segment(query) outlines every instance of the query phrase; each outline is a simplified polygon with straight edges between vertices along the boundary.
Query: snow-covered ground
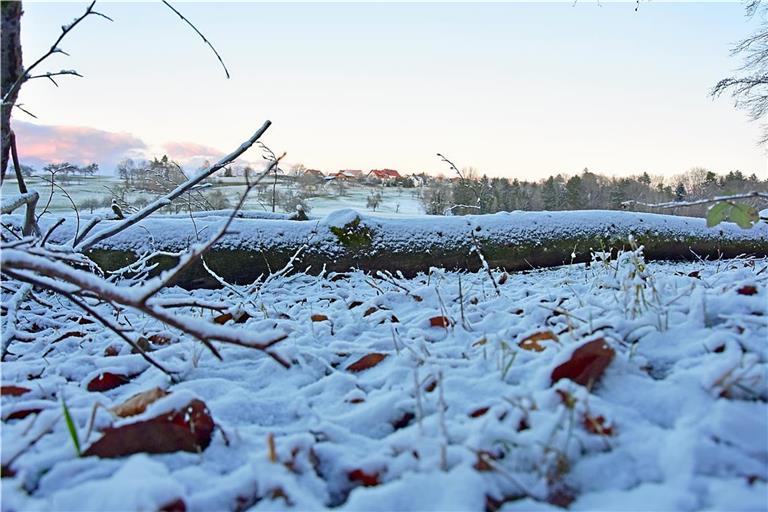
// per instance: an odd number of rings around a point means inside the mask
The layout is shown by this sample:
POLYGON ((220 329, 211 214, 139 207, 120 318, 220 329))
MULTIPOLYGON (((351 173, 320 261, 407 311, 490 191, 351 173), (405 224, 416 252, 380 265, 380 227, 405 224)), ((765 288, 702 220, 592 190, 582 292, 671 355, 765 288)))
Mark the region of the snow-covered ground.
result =
MULTIPOLYGON (((308 198, 307 202, 312 216, 322 217, 338 209, 353 208, 378 216, 393 217, 404 215, 421 215, 425 213, 418 196, 420 190, 413 188, 389 187, 375 187, 351 182, 347 185, 344 195, 340 195, 332 182, 320 186, 317 196, 308 198), (368 196, 376 192, 382 193, 382 202, 375 212, 366 206, 368 196)), ((115 177, 105 176, 78 178, 62 185, 78 208, 85 200, 92 199, 101 200, 111 195, 110 190, 120 185, 120 180, 115 177)), ((39 178, 27 178, 27 185, 40 193, 40 208, 45 205, 50 197, 49 211, 57 214, 72 213, 72 203, 63 192, 55 187, 51 196, 51 185, 39 178)), ((224 193, 231 203, 235 204, 244 190, 245 185, 241 178, 229 178, 217 177, 212 189, 224 193)), ((260 200, 255 193, 251 193, 245 203, 244 210, 261 211, 271 211, 271 203, 260 200)), ((3 183, 2 194, 18 194, 17 182, 11 177, 3 183)), ((281 180, 276 187, 279 192, 295 191, 296 187, 281 180)), ((141 196, 149 200, 155 196, 144 193, 130 193, 130 198, 141 196)), ((89 210, 81 209, 80 213, 87 214, 89 210)), ((283 211, 278 204, 278 213, 283 211)), ((103 207, 100 211, 109 211, 103 207)))
MULTIPOLYGON (((566 505, 573 510, 768 510, 768 349, 768 260, 734 260, 681 264, 645 263, 639 253, 629 253, 615 260, 507 275, 434 271, 411 280, 355 272, 318 277, 299 274, 270 280, 261 286, 193 292, 198 300, 232 307, 240 322, 228 324, 254 333, 278 329, 288 336, 272 348, 291 365, 287 370, 260 351, 221 344, 222 362, 201 345, 129 310, 118 316, 146 335, 152 356, 181 377, 175 385, 117 338, 60 299, 36 293, 14 312, 16 337, 2 366, 2 510, 253 510, 337 508, 347 510, 547 510, 566 505), (64 397, 84 452, 111 426, 125 426, 172 413, 196 397, 203 401, 217 426, 209 445, 198 453, 136 454, 120 458, 77 457, 63 414, 64 397), (157 386, 169 392, 136 416, 114 407, 157 386)), ((181 311, 211 321, 219 313, 188 307, 181 311)), ((164 290, 167 300, 189 295, 182 289, 164 290)), ((9 290, 3 289, 4 302, 11 305, 9 290)))

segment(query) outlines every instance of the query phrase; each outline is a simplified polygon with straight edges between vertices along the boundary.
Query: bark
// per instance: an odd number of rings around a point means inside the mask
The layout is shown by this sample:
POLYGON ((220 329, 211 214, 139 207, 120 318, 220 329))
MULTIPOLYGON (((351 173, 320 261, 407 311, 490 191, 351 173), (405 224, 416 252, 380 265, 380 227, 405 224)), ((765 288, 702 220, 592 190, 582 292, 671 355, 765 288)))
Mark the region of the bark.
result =
POLYGON ((1 15, 0 26, 0 94, 5 100, 0 108, 1 122, 1 150, 0 173, 4 180, 9 159, 10 147, 10 120, 13 107, 17 99, 19 87, 12 91, 14 85, 19 80, 23 73, 22 56, 20 37, 20 20, 23 12, 21 1, 1 1, 0 5, 1 15))

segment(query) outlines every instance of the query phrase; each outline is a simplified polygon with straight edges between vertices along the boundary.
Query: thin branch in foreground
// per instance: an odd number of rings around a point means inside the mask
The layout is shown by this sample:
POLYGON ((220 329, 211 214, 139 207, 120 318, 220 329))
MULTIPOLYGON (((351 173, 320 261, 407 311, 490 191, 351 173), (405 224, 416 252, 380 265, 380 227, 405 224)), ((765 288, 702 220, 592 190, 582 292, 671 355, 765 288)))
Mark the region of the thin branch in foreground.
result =
POLYGON ((119 233, 140 221, 169 204, 174 200, 214 173, 230 164, 249 149, 271 125, 271 121, 267 120, 252 136, 231 153, 225 156, 210 168, 202 171, 196 176, 181 184, 172 191, 151 203, 136 213, 129 216, 121 222, 97 232, 82 240, 75 246, 75 250, 80 252, 88 250, 98 243, 119 233))
POLYGON ((747 193, 716 197, 691 201, 674 201, 658 203, 649 203, 633 200, 625 201, 621 203, 622 207, 637 205, 653 208, 668 209, 682 207, 694 206, 732 200, 760 198, 768 201, 768 193, 753 191, 747 193))
MULTIPOLYGON (((102 17, 110 21, 114 21, 110 17, 93 10, 96 0, 93 0, 84 13, 68 25, 62 25, 62 32, 51 46, 48 51, 27 68, 23 72, 3 97, 2 102, 4 106, 8 99, 16 93, 23 83, 30 79, 32 70, 33 70, 50 56, 57 53, 67 54, 62 50, 58 46, 65 37, 82 21, 90 15, 94 15, 102 17)), ((66 74, 76 74, 74 71, 66 74)))
POLYGON ((217 51, 214 47, 202 33, 185 17, 166 0, 162 0, 163 4, 164 4, 175 13, 195 31, 211 49, 221 64, 225 72, 227 80, 230 76, 230 75, 228 70, 221 57, 217 51))

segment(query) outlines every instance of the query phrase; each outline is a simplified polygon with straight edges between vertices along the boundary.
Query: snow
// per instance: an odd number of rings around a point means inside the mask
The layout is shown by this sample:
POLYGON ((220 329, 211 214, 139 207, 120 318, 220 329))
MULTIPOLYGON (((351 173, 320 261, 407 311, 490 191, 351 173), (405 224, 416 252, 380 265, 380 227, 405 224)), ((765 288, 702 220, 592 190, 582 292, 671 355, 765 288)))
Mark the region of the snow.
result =
MULTIPOLYGON (((189 510, 324 510, 484 510, 490 500, 504 510, 554 510, 558 489, 572 496, 571 510, 768 510, 768 259, 741 259, 685 263, 644 262, 640 250, 583 264, 511 274, 496 292, 487 272, 460 273, 439 270, 410 279, 357 272, 316 276, 293 274, 274 277, 254 295, 245 287, 215 290, 163 289, 154 300, 167 301, 190 295, 201 303, 226 303, 250 315, 243 324, 226 324, 253 341, 277 331, 289 336, 272 348, 292 365, 286 370, 259 350, 217 343, 224 361, 217 361, 204 347, 158 321, 127 309, 119 315, 142 333, 167 335, 173 342, 153 347, 151 355, 182 378, 175 384, 128 349, 107 357, 104 350, 122 341, 96 324, 78 322, 83 315, 67 306, 65 300, 33 292, 52 307, 16 297, 14 333, 35 332, 31 340, 13 339, 2 367, 2 384, 31 388, 28 394, 2 397, 2 462, 17 474, 2 478, 2 510, 156 510, 181 498, 189 510), (203 453, 138 454, 120 459, 77 458, 60 411, 63 393, 85 448, 99 437, 101 429, 147 419, 180 408, 194 398, 204 400, 219 428, 203 453), (566 379, 551 384, 551 372, 585 342, 602 338, 617 354, 591 390, 566 379), (115 419, 105 410, 157 385, 171 392, 136 417, 115 419), (127 384, 105 392, 87 392, 86 381, 106 371, 132 376, 127 384), (519 343, 530 335, 550 330, 558 339, 541 341, 542 352, 522 349, 519 343), (356 373, 346 368, 371 352, 387 355, 379 364, 356 373), (600 418, 611 433, 589 431, 584 418, 600 418), (7 419, 9 413, 40 408, 42 412, 19 419, 7 419), (273 435, 278 462, 269 462, 267 436, 273 435), (374 476, 376 485, 365 487, 351 474, 374 476), (429 319, 446 315, 452 325, 434 328, 429 319), (95 404, 94 432, 85 440, 95 404), (478 454, 489 458, 492 468, 482 468, 478 454), (71 330, 83 333, 52 342, 71 330)), ((489 231, 513 221, 527 227, 560 216, 515 213, 468 220, 489 231)), ((428 225, 416 219, 399 221, 362 216, 364 224, 402 228, 411 235, 428 225)), ((185 306, 177 314, 192 316, 197 327, 218 332, 211 311, 185 306)), ((668 220, 642 216, 655 229, 699 229, 692 219, 668 220)), ((312 230, 317 222, 270 221, 271 229, 312 230)), ((154 235, 183 240, 186 224, 179 218, 178 230, 160 234, 151 218, 145 223, 154 235)), ((440 219, 446 234, 464 232, 468 219, 440 219)), ((572 229, 585 229, 597 214, 588 212, 568 217, 572 229)), ((324 219, 323 225, 343 226, 357 215, 349 210, 324 219)), ((247 227, 242 219, 239 237, 264 237, 247 227)), ((616 216, 617 226, 635 217, 616 216)), ((726 237, 742 233, 725 226, 726 237)), ((211 219, 211 232, 222 223, 211 219)), ((3 291, 4 303, 15 294, 3 291)))
MULTIPOLYGON (((339 254, 344 248, 329 228, 343 226, 359 217, 360 225, 372 230, 371 252, 386 245, 388 251, 416 252, 438 248, 467 247, 472 229, 480 243, 495 242, 508 244, 535 239, 548 240, 569 239, 580 236, 621 237, 649 233, 681 241, 693 236, 708 240, 748 240, 763 243, 768 247, 768 223, 762 222, 746 231, 731 223, 723 223, 714 228, 707 228, 706 219, 632 212, 593 210, 545 212, 504 212, 488 215, 472 215, 457 217, 417 216, 380 217, 350 209, 331 212, 325 218, 306 221, 252 218, 235 218, 227 234, 212 249, 240 249, 255 250, 266 247, 280 247, 297 248, 311 240, 311 250, 330 255, 339 254)), ((100 248, 131 251, 140 254, 156 250, 179 251, 210 236, 219 228, 227 216, 211 215, 194 219, 182 217, 155 215, 96 245, 100 248)), ((71 241, 76 231, 76 220, 70 216, 53 234, 51 242, 65 243, 71 241)), ((113 228, 118 221, 102 221, 87 237, 92 239, 97 233, 113 228)), ((20 226, 24 219, 18 215, 4 216, 6 224, 20 226)), ((595 247, 574 247, 574 255, 588 255, 595 247)), ((53 218, 42 220, 40 228, 44 231, 53 223, 53 218)), ((79 223, 84 224, 90 216, 82 215, 79 223)))

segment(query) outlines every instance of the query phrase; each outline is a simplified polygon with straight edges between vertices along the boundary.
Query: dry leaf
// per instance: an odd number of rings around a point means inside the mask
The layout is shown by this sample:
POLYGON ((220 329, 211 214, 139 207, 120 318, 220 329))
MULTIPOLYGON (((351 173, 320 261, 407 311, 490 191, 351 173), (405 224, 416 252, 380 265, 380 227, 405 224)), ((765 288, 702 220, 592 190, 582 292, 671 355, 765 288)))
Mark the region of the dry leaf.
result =
POLYGON ((545 347, 538 343, 540 341, 549 340, 558 341, 558 337, 551 331, 542 331, 527 337, 518 343, 519 347, 525 350, 539 352, 545 351, 545 347))
POLYGON ((127 417, 137 415, 143 413, 147 407, 159 399, 169 394, 169 393, 160 388, 156 387, 149 390, 136 394, 121 404, 110 409, 112 413, 120 417, 127 417))
POLYGON ((325 321, 329 320, 327 316, 322 314, 313 314, 311 317, 311 321, 314 322, 318 322, 325 321))
POLYGON ((450 326, 450 321, 447 317, 443 316, 438 316, 430 318, 430 326, 435 327, 441 327, 446 328, 450 326))
POLYGON ((737 290, 737 293, 743 295, 747 295, 749 296, 757 294, 757 289, 755 286, 749 285, 745 285, 737 290))
POLYGON ((569 360, 554 369, 551 376, 551 382, 554 383, 561 379, 566 378, 584 386, 588 386, 597 382, 602 375, 605 369, 610 363, 615 355, 615 351, 608 346, 604 338, 599 338, 583 345, 574 351, 569 360))
POLYGON ((101 392, 110 390, 130 382, 130 378, 126 376, 109 372, 104 372, 90 381, 87 386, 87 391, 97 392, 101 392))
POLYGON ((0 387, 0 396, 18 396, 22 395, 31 391, 30 389, 24 387, 12 385, 8 385, 0 387))
POLYGON ((484 415, 488 412, 489 408, 487 405, 486 407, 482 407, 475 410, 470 413, 469 412, 469 417, 476 418, 480 417, 484 415))
POLYGON ((83 456, 96 456, 104 458, 122 457, 136 453, 166 453, 178 451, 197 452, 202 451, 209 445, 215 425, 206 406, 202 401, 195 399, 178 411, 172 411, 151 419, 129 424, 114 428, 108 428, 103 432, 103 436, 94 443, 84 452, 83 456))
POLYGON ((371 353, 366 355, 357 361, 348 366, 346 369, 351 372, 360 372, 371 368, 375 366, 385 359, 387 355, 382 353, 371 353))
POLYGON ((593 417, 586 413, 583 419, 583 424, 586 430, 590 433, 605 436, 614 436, 614 427, 606 425, 606 419, 601 415, 593 417))
POLYGON ((347 473, 348 479, 353 482, 358 482, 367 487, 375 486, 379 484, 379 473, 367 473, 360 469, 355 469, 347 473))

